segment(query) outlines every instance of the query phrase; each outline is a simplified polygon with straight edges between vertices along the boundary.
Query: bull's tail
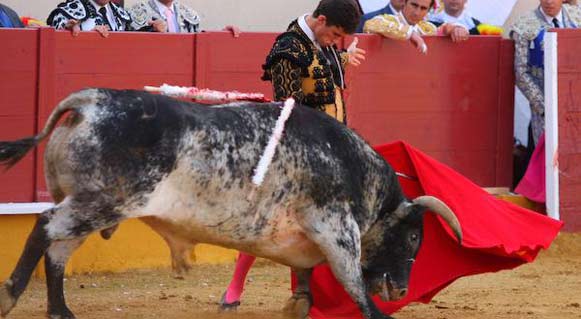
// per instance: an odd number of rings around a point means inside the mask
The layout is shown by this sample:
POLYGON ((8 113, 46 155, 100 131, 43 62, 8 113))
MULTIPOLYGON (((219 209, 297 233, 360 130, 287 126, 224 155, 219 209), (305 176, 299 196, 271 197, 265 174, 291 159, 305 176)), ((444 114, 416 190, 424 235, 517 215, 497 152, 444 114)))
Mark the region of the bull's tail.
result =
POLYGON ((50 134, 63 114, 71 110, 75 110, 89 103, 94 103, 97 101, 98 93, 98 89, 86 89, 70 95, 58 104, 49 117, 49 118, 43 129, 38 135, 14 141, 0 141, 0 166, 5 166, 7 170, 19 161, 33 148, 50 134))

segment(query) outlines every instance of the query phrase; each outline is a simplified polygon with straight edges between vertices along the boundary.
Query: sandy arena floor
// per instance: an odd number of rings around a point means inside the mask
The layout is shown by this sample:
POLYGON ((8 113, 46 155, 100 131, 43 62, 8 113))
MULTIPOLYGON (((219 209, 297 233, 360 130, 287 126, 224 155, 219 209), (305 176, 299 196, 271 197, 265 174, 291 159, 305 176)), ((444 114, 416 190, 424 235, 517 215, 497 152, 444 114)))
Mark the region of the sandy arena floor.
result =
MULTIPOLYGON (((216 310, 218 300, 231 275, 232 265, 208 265, 196 266, 184 280, 175 280, 170 277, 168 269, 152 271, 137 271, 120 274, 102 274, 75 276, 66 279, 66 293, 70 307, 79 319, 124 318, 146 318, 159 319, 204 318, 213 319, 256 318, 260 319, 283 318, 280 309, 290 295, 289 268, 262 261, 252 269, 243 303, 237 313, 218 314, 216 310)), ((410 305, 394 315, 397 319, 487 319, 491 318, 514 319, 581 319, 581 234, 561 234, 549 251, 542 253, 534 263, 525 265, 515 270, 469 277, 459 280, 443 291, 429 304, 410 305)), ((44 318, 46 300, 44 283, 36 278, 31 283, 17 306, 8 317, 14 319, 44 318)))

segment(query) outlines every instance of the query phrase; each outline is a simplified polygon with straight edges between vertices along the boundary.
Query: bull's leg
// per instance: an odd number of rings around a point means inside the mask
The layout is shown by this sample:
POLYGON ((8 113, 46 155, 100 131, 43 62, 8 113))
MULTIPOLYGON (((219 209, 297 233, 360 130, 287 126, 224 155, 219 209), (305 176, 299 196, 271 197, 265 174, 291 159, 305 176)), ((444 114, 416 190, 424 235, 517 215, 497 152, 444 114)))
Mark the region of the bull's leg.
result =
POLYGON ((148 216, 140 218, 140 220, 148 225, 153 230, 161 236, 165 241, 170 249, 172 266, 172 274, 175 279, 184 279, 184 275, 192 268, 190 258, 193 249, 196 243, 189 239, 185 239, 181 237, 176 233, 174 228, 166 222, 157 218, 148 216))
POLYGON ((168 245, 170 249, 171 256, 172 262, 172 267, 173 277, 176 279, 184 279, 185 274, 187 274, 192 267, 190 260, 190 255, 194 246, 194 245, 181 241, 173 240, 163 237, 168 245))
POLYGON ((66 305, 63 292, 63 282, 65 267, 70 255, 83 243, 86 237, 76 239, 53 242, 45 255, 45 268, 47 289, 48 301, 48 309, 47 313, 49 319, 70 319, 75 317, 66 305))
POLYGON ((363 279, 362 271, 360 263, 361 251, 361 247, 359 227, 353 217, 337 205, 334 211, 328 211, 316 214, 308 214, 311 218, 304 223, 305 228, 309 230, 308 236, 317 244, 325 256, 335 276, 343 286, 352 299, 358 306, 366 319, 386 319, 393 318, 380 312, 373 302, 367 291, 366 285, 363 279), (318 219, 322 216, 326 217, 325 221, 318 219))
MULTIPOLYGON (((33 271, 42 256, 53 243, 60 241, 70 241, 81 240, 94 231, 113 226, 121 221, 122 215, 113 213, 110 205, 103 201, 98 201, 95 196, 87 196, 92 202, 76 202, 72 200, 66 201, 42 213, 38 219, 28 239, 23 252, 10 278, 0 286, 0 309, 2 316, 6 316, 14 306, 26 287, 33 271)), ((53 284, 58 277, 58 271, 56 277, 51 272, 51 296, 58 300, 62 294, 62 285, 53 284)), ((72 314, 63 310, 61 314, 53 314, 62 318, 71 318, 72 314)), ((64 304, 64 297, 61 302, 64 304)))
POLYGON ((15 305, 18 299, 23 292, 29 281, 31 275, 43 254, 51 244, 46 232, 45 227, 49 222, 49 215, 52 209, 40 215, 37 220, 33 229, 28 238, 23 252, 14 270, 9 279, 4 282, 0 287, 0 315, 3 317, 7 315, 15 305))
POLYGON ((313 269, 299 269, 293 268, 294 273, 297 277, 297 285, 295 290, 291 298, 287 302, 283 310, 286 314, 293 316, 295 318, 304 319, 308 317, 309 310, 313 303, 312 296, 310 290, 310 280, 312 273, 313 269))

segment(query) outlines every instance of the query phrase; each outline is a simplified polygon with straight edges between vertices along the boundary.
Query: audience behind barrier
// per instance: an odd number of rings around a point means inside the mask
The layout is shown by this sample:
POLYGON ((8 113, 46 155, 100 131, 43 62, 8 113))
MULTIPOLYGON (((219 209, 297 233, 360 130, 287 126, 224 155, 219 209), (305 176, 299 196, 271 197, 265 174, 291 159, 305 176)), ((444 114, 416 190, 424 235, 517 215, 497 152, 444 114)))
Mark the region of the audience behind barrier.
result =
POLYGON ((374 11, 362 15, 361 19, 356 31, 358 33, 362 33, 365 22, 379 15, 387 14, 388 15, 394 15, 398 14, 402 10, 406 0, 390 0, 384 8, 374 11))
POLYGON ((558 0, 539 0, 539 6, 534 10, 524 14, 517 20, 511 28, 510 35, 515 42, 515 66, 516 84, 526 97, 529 102, 531 114, 531 122, 529 126, 529 152, 532 152, 530 162, 524 176, 516 188, 516 192, 536 202, 545 202, 545 159, 544 136, 545 125, 544 58, 544 51, 543 44, 547 31, 554 28, 579 28, 581 24, 581 11, 575 0, 563 5, 564 1, 558 0))
POLYGON ((463 26, 468 30, 470 35, 480 35, 479 27, 482 23, 465 11, 467 0, 442 0, 443 4, 443 8, 430 14, 429 21, 433 23, 437 26, 441 26, 442 24, 449 23, 463 26))
POLYGON ((78 35, 81 31, 97 31, 106 38, 108 35, 109 31, 132 31, 131 18, 128 12, 120 6, 110 0, 68 0, 59 4, 49 15, 47 20, 47 24, 56 28, 70 30, 74 36, 78 35))
POLYGON ((393 15, 383 14, 374 17, 366 21, 363 28, 364 32, 378 34, 392 39, 401 40, 409 40, 421 53, 427 53, 427 47, 422 37, 425 35, 441 35, 448 36, 455 42, 467 41, 469 33, 467 28, 461 25, 449 23, 443 23, 438 27, 426 19, 427 15, 434 5, 434 0, 406 0, 401 12, 393 15))
POLYGON ((24 25, 21 21, 18 15, 14 10, 7 6, 0 3, 0 28, 20 28, 24 27, 24 25))
MULTIPOLYGON (((132 27, 138 31, 157 32, 188 33, 196 33, 200 31, 200 18, 197 12, 191 8, 180 2, 175 0, 142 0, 128 9, 132 19, 132 27)), ((240 33, 240 29, 232 25, 227 25, 224 30, 229 31, 237 38, 240 33)))

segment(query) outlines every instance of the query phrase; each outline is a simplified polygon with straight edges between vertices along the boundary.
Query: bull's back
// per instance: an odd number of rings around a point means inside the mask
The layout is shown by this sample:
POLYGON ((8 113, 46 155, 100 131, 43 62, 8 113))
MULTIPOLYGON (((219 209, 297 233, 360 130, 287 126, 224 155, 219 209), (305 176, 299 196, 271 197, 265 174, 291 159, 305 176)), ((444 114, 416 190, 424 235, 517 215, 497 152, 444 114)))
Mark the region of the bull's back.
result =
MULTIPOLYGON (((184 125, 188 117, 185 106, 180 102, 166 97, 153 95, 137 91, 123 91, 100 89, 91 102, 80 105, 71 112, 65 122, 53 132, 45 154, 45 163, 50 187, 51 181, 65 178, 76 188, 75 193, 87 189, 103 189, 129 194, 152 190, 155 183, 172 170, 175 165, 177 150, 184 125)), ((51 183, 62 185, 66 183, 51 183)))

